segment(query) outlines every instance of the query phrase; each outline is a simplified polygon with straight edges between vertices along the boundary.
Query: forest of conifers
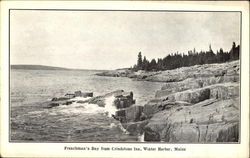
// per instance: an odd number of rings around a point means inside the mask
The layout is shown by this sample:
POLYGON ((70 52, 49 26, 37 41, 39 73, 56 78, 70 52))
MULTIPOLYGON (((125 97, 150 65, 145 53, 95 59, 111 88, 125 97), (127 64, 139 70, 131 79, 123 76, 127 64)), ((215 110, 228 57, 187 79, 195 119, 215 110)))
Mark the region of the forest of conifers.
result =
POLYGON ((233 42, 232 49, 228 52, 224 52, 222 48, 216 53, 214 53, 210 45, 208 51, 204 51, 196 52, 196 50, 188 51, 188 54, 172 53, 163 58, 158 58, 157 61, 153 59, 149 62, 145 56, 144 57, 142 60, 142 55, 139 51, 137 63, 132 69, 135 71, 141 70, 150 71, 170 70, 173 69, 186 66, 200 65, 204 64, 219 63, 235 60, 238 60, 240 55, 240 45, 236 46, 235 42, 233 42))

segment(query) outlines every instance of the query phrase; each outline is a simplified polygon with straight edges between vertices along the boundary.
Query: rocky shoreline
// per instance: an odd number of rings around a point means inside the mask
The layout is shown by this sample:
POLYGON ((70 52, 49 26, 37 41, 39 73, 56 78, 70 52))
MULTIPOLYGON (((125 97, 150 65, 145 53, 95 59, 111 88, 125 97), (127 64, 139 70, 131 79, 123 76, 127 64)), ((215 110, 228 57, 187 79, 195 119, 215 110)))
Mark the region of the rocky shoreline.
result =
POLYGON ((237 80, 239 79, 239 75, 235 75, 235 71, 239 71, 240 67, 239 66, 239 60, 234 61, 230 62, 215 64, 210 64, 198 65, 187 67, 183 67, 171 70, 159 71, 150 71, 150 72, 142 70, 136 71, 127 68, 121 69, 105 71, 100 73, 95 74, 98 76, 117 77, 127 77, 135 80, 139 80, 155 82, 179 82, 189 78, 199 78, 214 77, 214 78, 222 76, 226 76, 226 79, 231 80, 237 80))
MULTIPOLYGON (((79 93, 71 96, 90 96, 92 97, 78 103, 83 103, 96 104, 102 107, 106 105, 107 98, 113 97, 112 104, 117 108, 116 112, 111 116, 120 121, 123 127, 130 135, 142 135, 144 141, 153 141, 175 143, 203 143, 226 142, 239 142, 240 112, 240 65, 239 61, 226 62, 228 63, 199 65, 158 72, 142 72, 144 71, 135 72, 125 69, 114 71, 108 71, 97 75, 103 76, 122 77, 129 77, 137 80, 141 80, 157 82, 165 82, 164 86, 156 92, 155 97, 143 106, 137 106, 133 96, 133 92, 126 92, 119 90, 101 96, 93 97, 93 93, 79 93)), ((47 103, 45 107, 50 108, 62 104, 69 105, 73 102, 69 99, 62 100, 57 98, 47 103)))

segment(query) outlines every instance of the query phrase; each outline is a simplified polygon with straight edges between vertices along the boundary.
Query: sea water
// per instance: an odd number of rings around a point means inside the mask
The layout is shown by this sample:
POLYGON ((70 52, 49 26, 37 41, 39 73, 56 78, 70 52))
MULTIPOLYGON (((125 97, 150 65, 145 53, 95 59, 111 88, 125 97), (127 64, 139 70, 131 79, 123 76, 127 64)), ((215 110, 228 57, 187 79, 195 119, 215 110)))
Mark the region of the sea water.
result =
MULTIPOLYGON (((41 103, 51 100, 54 97, 59 97, 64 95, 67 93, 74 93, 74 91, 80 90, 84 92, 93 92, 95 96, 102 95, 117 90, 122 89, 125 91, 132 91, 136 100, 136 105, 143 105, 148 101, 154 97, 155 93, 162 85, 162 83, 139 81, 134 81, 128 78, 120 77, 112 77, 96 76, 95 74, 101 71, 80 71, 76 70, 72 71, 58 70, 11 70, 10 79, 10 141, 19 142, 25 142, 29 141, 34 142, 106 142, 135 141, 140 141, 140 137, 130 135, 123 129, 119 121, 117 121, 110 116, 117 110, 112 105, 114 97, 106 98, 106 107, 100 107, 94 104, 86 104, 74 103, 70 105, 60 105, 60 106, 48 109, 42 107, 41 103)), ((78 97, 73 100, 83 100, 87 98, 78 97)))

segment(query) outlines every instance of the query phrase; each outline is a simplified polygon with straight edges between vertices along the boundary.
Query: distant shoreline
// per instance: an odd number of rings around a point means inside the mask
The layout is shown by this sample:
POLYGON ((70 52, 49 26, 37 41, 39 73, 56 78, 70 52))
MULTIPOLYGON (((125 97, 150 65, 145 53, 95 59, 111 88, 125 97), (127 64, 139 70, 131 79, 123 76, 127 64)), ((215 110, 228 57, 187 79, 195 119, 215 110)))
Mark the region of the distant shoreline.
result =
POLYGON ((80 69, 70 68, 56 67, 52 66, 38 65, 10 65, 10 69, 23 70, 57 70, 72 71, 106 71, 108 70, 104 70, 88 69, 80 69))

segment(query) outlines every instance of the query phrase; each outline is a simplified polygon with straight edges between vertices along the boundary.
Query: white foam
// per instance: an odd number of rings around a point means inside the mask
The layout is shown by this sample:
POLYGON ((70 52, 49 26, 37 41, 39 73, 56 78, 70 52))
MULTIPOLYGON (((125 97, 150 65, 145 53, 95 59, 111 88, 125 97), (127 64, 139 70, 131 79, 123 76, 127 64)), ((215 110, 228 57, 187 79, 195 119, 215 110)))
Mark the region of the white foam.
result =
POLYGON ((138 136, 138 141, 140 142, 144 142, 144 132, 143 134, 138 136))
MULTIPOLYGON (((114 96, 110 96, 105 99, 105 107, 101 107, 96 104, 81 103, 73 102, 72 104, 68 105, 61 105, 54 108, 52 109, 54 110, 50 111, 50 115, 62 114, 66 115, 70 115, 91 114, 95 114, 100 113, 105 114, 105 113, 110 117, 115 114, 118 109, 115 107, 114 102, 115 98, 114 96)), ((113 128, 117 127, 121 129, 125 134, 129 134, 129 132, 124 128, 120 122, 118 124, 114 123, 111 123, 109 127, 109 128, 113 128)), ((76 101, 83 100, 83 101, 88 99, 90 98, 76 97, 70 100, 76 101)), ((139 140, 143 140, 144 138, 144 134, 141 139, 139 140)))
POLYGON ((111 115, 115 115, 115 114, 117 110, 118 109, 114 106, 114 102, 115 98, 114 96, 109 96, 111 97, 107 97, 105 100, 105 107, 104 107, 106 112, 108 112, 108 116, 111 117, 113 116, 111 115))
POLYGON ((91 97, 76 97, 69 100, 74 101, 76 101, 69 105, 61 105, 57 107, 52 111, 49 113, 57 113, 72 114, 90 113, 94 113, 92 114, 99 113, 108 113, 106 114, 110 117, 116 113, 117 109, 114 105, 115 96, 110 96, 105 99, 105 107, 101 107, 96 104, 80 103, 75 102, 78 101, 84 101, 90 98, 91 97))
POLYGON ((96 104, 87 104, 85 105, 86 113, 104 113, 105 112, 104 108, 99 106, 96 104))
POLYGON ((90 97, 85 98, 83 97, 76 97, 69 100, 74 101, 76 101, 69 105, 61 105, 55 108, 54 107, 52 111, 50 111, 50 114, 59 113, 68 114, 66 115, 75 114, 84 114, 88 113, 90 114, 101 113, 105 114, 105 113, 110 117, 116 113, 117 109, 114 105, 115 96, 110 96, 105 99, 105 107, 101 107, 96 104, 80 103, 75 102, 78 101, 83 101, 89 99, 90 97))
POLYGON ((74 101, 84 101, 89 99, 90 98, 92 97, 75 97, 69 100, 74 101))
POLYGON ((61 113, 69 115, 74 114, 89 114, 104 113, 104 108, 97 106, 99 105, 94 104, 82 103, 77 103, 75 102, 69 105, 61 105, 55 108, 54 109, 56 113, 61 113))

